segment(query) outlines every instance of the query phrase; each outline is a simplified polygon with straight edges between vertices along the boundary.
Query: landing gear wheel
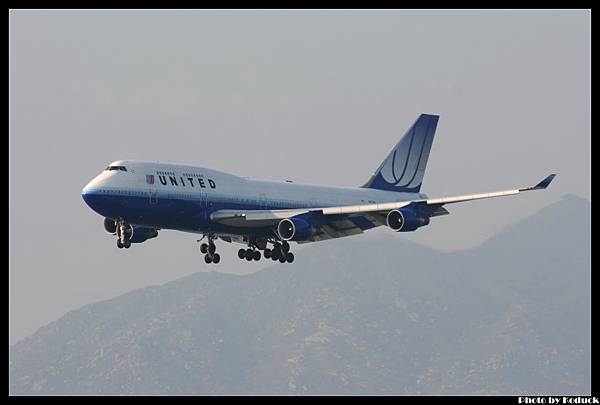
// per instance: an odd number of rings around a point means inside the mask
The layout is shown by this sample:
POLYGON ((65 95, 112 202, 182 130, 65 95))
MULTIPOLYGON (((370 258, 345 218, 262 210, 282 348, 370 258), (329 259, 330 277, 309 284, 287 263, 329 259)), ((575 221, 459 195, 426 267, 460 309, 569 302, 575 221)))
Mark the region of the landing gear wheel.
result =
POLYGON ((208 251, 208 245, 206 243, 202 243, 200 247, 200 249, 201 253, 206 254, 208 251))
POLYGON ((208 251, 211 255, 215 254, 216 248, 216 247, 212 242, 208 247, 208 251))
POLYGON ((253 253, 248 254, 246 251, 246 254, 245 259, 248 261, 252 261, 253 259, 253 253))
POLYGON ((288 263, 292 263, 294 260, 294 254, 290 252, 289 251, 286 255, 286 259, 288 263))
POLYGON ((286 262, 286 258, 285 256, 281 256, 279 259, 280 264, 281 263, 285 263, 286 262))
POLYGON ((281 249, 284 253, 288 253, 290 248, 289 243, 287 241, 283 241, 281 245, 281 249))
POLYGON ((264 251, 264 256, 267 260, 268 259, 271 257, 271 250, 269 248, 265 248, 264 251))
POLYGON ((119 240, 117 240, 117 247, 120 249, 124 248, 123 247, 123 245, 121 241, 119 240))
POLYGON ((125 240, 123 244, 123 247, 127 249, 131 246, 131 242, 129 240, 125 240))
POLYGON ((281 255, 279 249, 275 248, 277 249, 273 249, 273 251, 271 253, 271 258, 274 260, 278 260, 281 255))
POLYGON ((215 264, 218 264, 220 261, 220 255, 217 253, 215 253, 212 258, 212 262, 215 264))
POLYGON ((210 264, 212 261, 212 256, 208 254, 207 253, 204 257, 205 263, 210 264))
POLYGON ((250 257, 250 259, 253 259, 254 251, 252 249, 248 248, 245 253, 246 258, 247 257, 250 257))
POLYGON ((238 254, 239 259, 244 259, 246 255, 246 250, 244 249, 239 249, 238 254))
POLYGON ((257 250, 253 252, 253 258, 255 261, 259 261, 261 257, 261 255, 260 251, 257 250))

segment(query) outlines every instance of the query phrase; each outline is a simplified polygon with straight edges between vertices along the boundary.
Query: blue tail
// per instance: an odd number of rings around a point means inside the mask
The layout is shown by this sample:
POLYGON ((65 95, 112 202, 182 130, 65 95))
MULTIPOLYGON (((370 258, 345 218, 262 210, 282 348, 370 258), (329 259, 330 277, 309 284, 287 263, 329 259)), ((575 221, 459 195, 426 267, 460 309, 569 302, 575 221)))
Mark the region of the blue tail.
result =
POLYGON ((421 114, 371 177, 362 187, 391 191, 419 193, 421 187, 439 116, 435 115, 421 114))

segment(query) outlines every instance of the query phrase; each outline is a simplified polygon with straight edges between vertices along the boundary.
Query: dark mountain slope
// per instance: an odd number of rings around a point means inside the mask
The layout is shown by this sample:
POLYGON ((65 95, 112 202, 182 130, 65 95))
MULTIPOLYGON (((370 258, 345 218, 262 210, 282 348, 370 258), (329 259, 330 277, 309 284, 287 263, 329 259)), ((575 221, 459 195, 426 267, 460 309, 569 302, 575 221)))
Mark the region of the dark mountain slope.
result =
POLYGON ((360 237, 315 244, 303 250, 294 265, 276 265, 245 277, 219 273, 199 273, 156 287, 137 290, 111 300, 90 305, 69 313, 10 348, 10 392, 41 394, 89 393, 118 394, 485 394, 590 394, 590 203, 568 195, 474 249, 448 255, 394 237, 366 241, 360 237))

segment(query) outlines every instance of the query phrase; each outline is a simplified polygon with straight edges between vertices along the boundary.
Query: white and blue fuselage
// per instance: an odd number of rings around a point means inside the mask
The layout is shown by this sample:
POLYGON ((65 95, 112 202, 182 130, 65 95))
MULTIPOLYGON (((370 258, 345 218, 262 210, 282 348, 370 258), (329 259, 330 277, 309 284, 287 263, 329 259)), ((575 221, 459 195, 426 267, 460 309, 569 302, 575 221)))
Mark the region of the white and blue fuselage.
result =
MULTIPOLYGON (((129 224, 160 229, 169 229, 197 233, 227 233, 243 236, 249 234, 249 228, 244 226, 237 227, 218 223, 211 220, 211 213, 221 210, 278 210, 303 208, 347 206, 416 200, 427 198, 425 194, 386 191, 367 188, 337 187, 304 184, 286 181, 254 180, 206 168, 187 165, 124 160, 114 162, 83 188, 82 197, 95 212, 107 218, 126 220, 129 224)), ((272 234, 271 226, 263 229, 253 227, 251 233, 272 234)))

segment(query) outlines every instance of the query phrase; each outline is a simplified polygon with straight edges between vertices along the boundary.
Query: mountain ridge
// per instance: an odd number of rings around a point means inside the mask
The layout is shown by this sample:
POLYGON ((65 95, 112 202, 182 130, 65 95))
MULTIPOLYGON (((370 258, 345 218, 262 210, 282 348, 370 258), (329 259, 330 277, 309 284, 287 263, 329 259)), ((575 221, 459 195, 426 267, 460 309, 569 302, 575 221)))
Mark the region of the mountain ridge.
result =
POLYGON ((357 240, 329 241, 305 249, 303 261, 292 266, 270 266, 258 272, 241 276, 225 273, 201 272, 157 286, 146 287, 72 311, 9 348, 10 393, 193 394, 486 394, 589 393, 589 352, 589 261, 581 257, 589 250, 589 202, 580 198, 564 197, 474 248, 458 253, 444 253, 395 238, 369 243, 357 240), (574 220, 572 212, 585 213, 574 220), (539 244, 541 234, 548 240, 539 244))

